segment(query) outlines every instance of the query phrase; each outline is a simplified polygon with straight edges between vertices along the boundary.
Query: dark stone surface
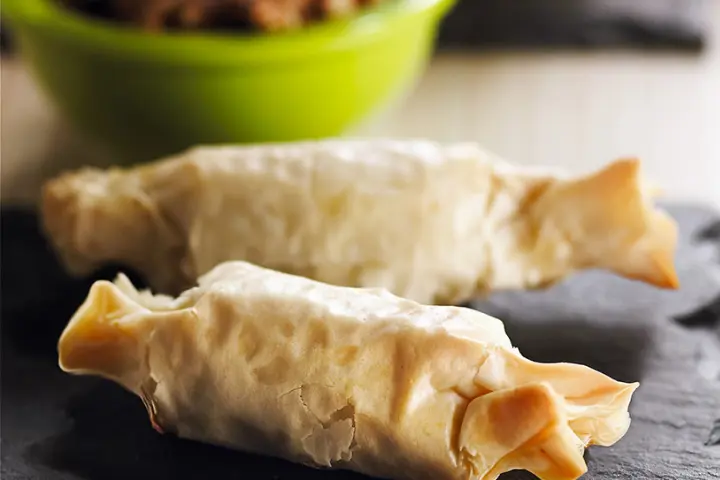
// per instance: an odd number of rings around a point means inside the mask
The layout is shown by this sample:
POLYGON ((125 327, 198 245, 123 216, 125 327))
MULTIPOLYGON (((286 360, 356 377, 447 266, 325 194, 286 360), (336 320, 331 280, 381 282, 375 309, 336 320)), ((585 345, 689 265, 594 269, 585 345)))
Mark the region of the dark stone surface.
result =
POLYGON ((706 34, 707 7, 712 0, 459 0, 458 5, 443 24, 438 45, 442 48, 462 49, 555 48, 590 49, 624 48, 674 50, 694 52, 701 51, 705 44, 706 34))
MULTIPOLYGON (((680 222, 683 234, 677 262, 683 287, 678 292, 664 292, 598 272, 582 273, 546 292, 497 294, 474 306, 505 319, 509 336, 527 357, 541 361, 570 361, 584 363, 621 380, 642 382, 631 406, 633 421, 627 436, 612 448, 592 448, 587 455, 590 470, 585 479, 685 480, 720 479, 720 342, 720 327, 716 304, 720 289, 720 234, 714 235, 711 227, 720 217, 707 209, 680 206, 670 209, 680 222)), ((23 212, 2 211, 2 344, 1 477, 6 480, 37 480, 218 479, 245 478, 275 480, 302 477, 322 479, 364 478, 351 473, 315 471, 280 461, 235 452, 157 434, 150 428, 141 400, 106 381, 64 375, 56 366, 55 342, 66 321, 83 298, 92 279, 71 282, 63 275, 36 229, 34 216, 23 212)), ((502 480, 530 479, 526 473, 511 473, 502 480)), ((116 270, 110 267, 96 277, 111 278, 116 270)))

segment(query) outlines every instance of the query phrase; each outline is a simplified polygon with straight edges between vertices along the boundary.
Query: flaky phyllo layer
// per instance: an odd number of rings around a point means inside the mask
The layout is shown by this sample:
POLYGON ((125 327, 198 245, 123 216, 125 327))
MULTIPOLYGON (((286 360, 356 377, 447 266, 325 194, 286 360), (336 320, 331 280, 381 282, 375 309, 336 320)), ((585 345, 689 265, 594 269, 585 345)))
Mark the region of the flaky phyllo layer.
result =
POLYGON ((443 145, 426 141, 338 140, 263 146, 195 148, 174 157, 140 167, 103 171, 92 168, 66 174, 46 184, 42 209, 45 228, 68 270, 83 276, 106 263, 119 263, 142 273, 156 292, 175 294, 193 285, 196 279, 224 261, 240 260, 336 285, 385 288, 395 294, 424 303, 455 304, 492 290, 543 288, 581 269, 599 268, 665 288, 678 286, 673 261, 677 232, 674 221, 653 206, 648 189, 643 188, 637 160, 620 160, 589 176, 571 178, 559 171, 514 167, 472 144, 443 145))
POLYGON ((582 365, 534 363, 512 348, 501 321, 471 309, 425 306, 378 289, 354 289, 329 285, 239 262, 224 263, 200 279, 199 285, 174 298, 137 291, 125 277, 96 283, 64 332, 59 343, 60 366, 67 372, 97 375, 116 381, 142 398, 155 428, 188 438, 320 467, 348 469, 380 477, 402 479, 493 479, 507 470, 526 469, 544 479, 576 479, 587 470, 582 454, 586 445, 610 445, 622 438, 629 426, 628 404, 637 385, 621 383, 582 365))

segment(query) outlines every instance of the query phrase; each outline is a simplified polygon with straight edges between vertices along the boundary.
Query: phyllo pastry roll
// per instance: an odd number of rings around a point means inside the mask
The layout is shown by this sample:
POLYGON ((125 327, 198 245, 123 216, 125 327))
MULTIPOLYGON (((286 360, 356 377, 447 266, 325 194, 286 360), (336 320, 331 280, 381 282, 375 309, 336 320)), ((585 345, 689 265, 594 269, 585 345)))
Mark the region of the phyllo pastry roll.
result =
POLYGON ((623 436, 630 425, 628 406, 637 384, 620 383, 583 365, 534 363, 513 348, 501 321, 474 310, 456 307, 425 306, 379 289, 362 289, 334 286, 240 262, 228 262, 217 267, 199 280, 199 285, 174 298, 136 290, 126 277, 94 283, 87 299, 68 324, 59 342, 59 365, 67 372, 102 376, 115 381, 142 398, 155 429, 181 437, 292 461, 319 468, 347 469, 382 478, 407 479, 494 479, 508 470, 525 469, 546 480, 576 479, 587 471, 582 452, 589 445, 611 446, 623 436))
POLYGON ((424 303, 455 304, 492 290, 542 288, 580 269, 600 268, 662 287, 677 287, 673 256, 677 237, 675 221, 654 207, 640 179, 638 160, 621 160, 592 175, 573 179, 554 171, 509 165, 473 144, 442 145, 426 141, 328 141, 242 147, 195 148, 169 159, 129 169, 86 169, 61 176, 46 185, 42 210, 45 228, 69 271, 82 276, 107 263, 121 264, 143 275, 155 291, 174 295, 191 286, 196 278, 222 262, 238 260, 340 286, 385 288, 395 294, 424 303))

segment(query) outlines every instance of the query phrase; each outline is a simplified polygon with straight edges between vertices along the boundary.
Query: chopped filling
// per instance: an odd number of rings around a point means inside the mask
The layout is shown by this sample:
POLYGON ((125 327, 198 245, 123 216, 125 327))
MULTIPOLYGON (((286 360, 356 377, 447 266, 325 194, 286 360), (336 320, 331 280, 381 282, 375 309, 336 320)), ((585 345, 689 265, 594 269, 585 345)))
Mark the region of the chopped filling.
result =
POLYGON ((377 4, 385 0, 58 0, 67 7, 94 17, 119 21, 137 26, 147 30, 231 30, 245 30, 278 31, 296 29, 324 19, 349 17, 368 6, 377 4))

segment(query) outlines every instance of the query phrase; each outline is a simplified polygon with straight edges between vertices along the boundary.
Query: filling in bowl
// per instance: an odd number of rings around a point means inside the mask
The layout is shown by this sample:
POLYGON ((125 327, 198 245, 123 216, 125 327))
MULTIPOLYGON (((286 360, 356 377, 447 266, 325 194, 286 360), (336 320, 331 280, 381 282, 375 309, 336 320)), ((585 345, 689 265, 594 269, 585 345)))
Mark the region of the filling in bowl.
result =
POLYGON ((194 29, 223 29, 273 31, 295 29, 324 19, 349 17, 367 6, 378 4, 386 0, 58 0, 62 5, 87 15, 124 22, 147 30, 194 29))

